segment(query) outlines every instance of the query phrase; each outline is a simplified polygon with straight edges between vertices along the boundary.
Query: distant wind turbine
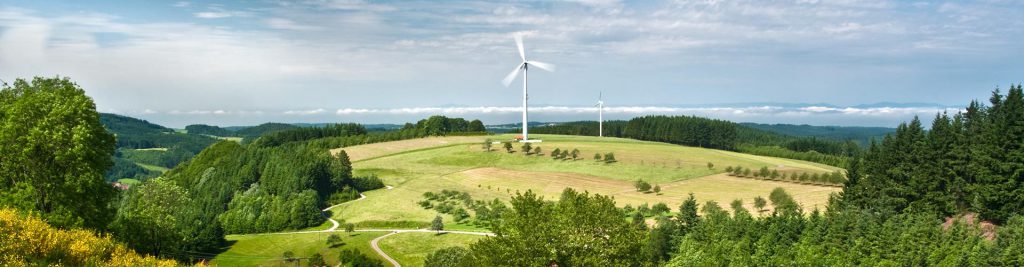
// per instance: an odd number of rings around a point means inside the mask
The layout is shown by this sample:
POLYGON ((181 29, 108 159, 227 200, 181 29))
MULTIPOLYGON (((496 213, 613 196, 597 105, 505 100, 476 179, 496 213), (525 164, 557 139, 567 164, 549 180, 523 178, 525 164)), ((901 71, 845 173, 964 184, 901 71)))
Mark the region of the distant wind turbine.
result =
POLYGON ((522 129, 522 141, 525 142, 529 141, 528 134, 528 95, 527 84, 528 70, 531 65, 553 73, 555 66, 551 64, 535 61, 527 60, 521 34, 518 34, 514 36, 522 62, 515 67, 515 69, 504 78, 503 83, 507 88, 518 75, 521 70, 523 73, 523 90, 522 129))
POLYGON ((603 93, 599 92, 599 99, 594 107, 598 107, 599 111, 599 137, 603 137, 603 109, 604 103, 602 99, 602 94, 603 93))

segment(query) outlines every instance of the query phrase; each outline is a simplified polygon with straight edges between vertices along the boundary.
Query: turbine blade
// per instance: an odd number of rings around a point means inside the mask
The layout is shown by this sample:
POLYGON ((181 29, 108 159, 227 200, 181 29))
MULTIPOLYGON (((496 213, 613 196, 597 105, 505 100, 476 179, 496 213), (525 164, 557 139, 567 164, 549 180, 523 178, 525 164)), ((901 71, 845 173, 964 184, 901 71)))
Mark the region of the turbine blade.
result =
POLYGON ((532 65, 547 71, 552 72, 555 70, 555 66, 551 64, 546 63, 537 61, 527 61, 526 64, 532 65))
POLYGON ((516 77, 522 69, 523 65, 519 64, 516 68, 505 77, 502 82, 507 88, 516 77))
POLYGON ((524 47, 523 43, 522 36, 521 34, 515 34, 514 36, 518 49, 521 58, 524 62, 526 61, 524 47))

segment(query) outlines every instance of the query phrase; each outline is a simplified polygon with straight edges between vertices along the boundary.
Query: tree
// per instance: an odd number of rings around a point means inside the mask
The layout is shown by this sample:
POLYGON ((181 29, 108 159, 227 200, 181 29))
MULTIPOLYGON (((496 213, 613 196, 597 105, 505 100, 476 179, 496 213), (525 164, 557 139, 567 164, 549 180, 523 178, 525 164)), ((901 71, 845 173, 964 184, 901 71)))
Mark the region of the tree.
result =
POLYGON ((561 155, 561 150, 558 148, 557 148, 552 151, 551 156, 554 159, 558 159, 561 155))
POLYGON ((530 155, 532 151, 531 143, 527 142, 524 142, 521 147, 521 150, 524 155, 530 155))
POLYGON ((339 244, 342 244, 343 242, 341 238, 341 237, 336 234, 332 234, 327 238, 326 243, 326 244, 332 247, 333 247, 339 244))
POLYGON ((580 156, 580 152, 579 150, 574 148, 570 154, 573 160, 575 161, 580 156))
POLYGON ((433 220, 431 224, 430 230, 437 231, 438 235, 443 229, 444 231, 444 226, 442 217, 438 214, 433 220))
POLYGON ((507 152, 508 153, 513 153, 513 147, 511 143, 512 142, 504 142, 503 145, 507 152))
POLYGON ((470 250, 462 247, 455 246, 440 249, 428 254, 424 261, 424 266, 439 267, 470 267, 479 266, 470 250))
POLYGON ((345 226, 345 232, 350 233, 355 232, 355 225, 352 223, 346 223, 345 226))
POLYGON ((621 218, 625 216, 611 197, 577 192, 571 189, 566 189, 557 202, 545 201, 531 191, 517 195, 511 200, 512 210, 500 223, 493 228, 496 236, 483 239, 471 245, 471 249, 478 259, 477 266, 535 266, 555 263, 561 266, 639 266, 644 263, 643 244, 639 241, 644 239, 644 232, 621 218))
POLYGON ((593 159, 597 161, 601 161, 602 159, 602 157, 600 153, 595 153, 593 159))
POLYGON ((120 201, 119 210, 111 226, 116 238, 128 244, 135 250, 149 254, 164 256, 175 256, 185 236, 178 224, 181 207, 186 207, 192 203, 184 189, 163 178, 149 180, 142 184, 134 187, 127 192, 124 198, 120 201))
POLYGON ((559 156, 560 159, 567 159, 569 156, 569 151, 567 150, 562 150, 559 156))
POLYGON ((461 222, 469 218, 471 216, 470 215, 465 209, 460 207, 453 212, 452 215, 456 223, 457 222, 461 222))
POLYGON ((489 138, 484 141, 482 146, 485 151, 490 152, 492 148, 492 145, 493 141, 489 138))
POLYGON ((758 196, 754 198, 754 206, 758 211, 759 213, 764 211, 766 206, 767 202, 763 197, 759 196, 758 196))
POLYGON ((327 265, 323 257, 320 253, 313 253, 315 254, 311 255, 308 261, 309 266, 327 266, 327 265))
POLYGON ((616 157, 615 159, 614 153, 610 152, 604 155, 604 161, 607 163, 612 163, 617 162, 616 157))
POLYGON ((655 185, 653 188, 653 192, 659 195, 660 195, 661 189, 660 185, 655 185))
POLYGON ((733 170, 734 170, 732 166, 727 166, 725 170, 726 173, 731 174, 732 174, 733 170))
POLYGON ((486 132, 486 128, 483 123, 479 120, 477 119, 473 119, 475 120, 470 121, 468 127, 467 132, 486 132))
POLYGON ((656 215, 661 215, 661 214, 670 212, 670 208, 664 203, 660 202, 652 206, 651 211, 656 215))
POLYGON ((640 192, 647 192, 651 190, 651 185, 647 182, 640 179, 639 179, 634 182, 634 186, 637 191, 640 192))
POLYGON ((104 174, 113 165, 112 157, 115 147, 115 139, 102 125, 93 100, 85 94, 84 90, 67 78, 46 78, 36 77, 31 82, 21 79, 14 80, 13 87, 4 85, 0 93, 0 168, 0 205, 35 213, 54 226, 65 228, 70 227, 106 228, 113 218, 114 212, 110 203, 116 196, 116 190, 104 181, 104 174))
POLYGON ((538 147, 534 148, 534 154, 538 156, 542 155, 542 150, 540 146, 536 146, 538 147))
POLYGON ((749 168, 745 168, 742 173, 744 177, 749 177, 751 173, 751 170, 749 168))
POLYGON ((284 259, 284 261, 289 262, 297 260, 294 256, 294 252, 293 252, 289 250, 283 252, 282 256, 284 259))
POLYGON ((712 162, 708 162, 707 165, 707 167, 710 171, 710 169, 714 169, 714 164, 712 162))

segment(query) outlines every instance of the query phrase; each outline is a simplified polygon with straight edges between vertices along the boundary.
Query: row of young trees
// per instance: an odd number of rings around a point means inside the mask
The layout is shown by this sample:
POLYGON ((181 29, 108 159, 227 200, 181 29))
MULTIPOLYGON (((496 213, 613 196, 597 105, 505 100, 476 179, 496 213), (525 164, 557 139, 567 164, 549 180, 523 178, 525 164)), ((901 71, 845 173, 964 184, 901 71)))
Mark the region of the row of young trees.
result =
POLYGON ((768 179, 782 181, 788 181, 804 183, 835 185, 842 185, 846 180, 842 173, 838 171, 827 173, 816 173, 810 174, 806 172, 798 173, 779 172, 778 170, 772 169, 771 170, 767 167, 763 167, 756 171, 749 168, 745 168, 741 166, 728 166, 725 170, 730 176, 743 177, 749 177, 763 179, 768 179))

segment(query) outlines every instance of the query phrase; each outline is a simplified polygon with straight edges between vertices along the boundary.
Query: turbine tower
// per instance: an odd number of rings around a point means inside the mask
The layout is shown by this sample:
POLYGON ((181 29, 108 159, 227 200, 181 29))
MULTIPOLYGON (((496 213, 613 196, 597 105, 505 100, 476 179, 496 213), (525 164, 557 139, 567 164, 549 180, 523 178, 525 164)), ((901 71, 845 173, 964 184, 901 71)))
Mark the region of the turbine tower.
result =
POLYGON ((603 137, 603 109, 604 103, 602 99, 602 93, 599 92, 599 99, 594 107, 598 107, 599 111, 599 137, 603 137))
POLYGON ((525 142, 529 141, 528 134, 528 95, 527 84, 528 70, 531 65, 547 71, 554 71, 554 65, 536 61, 527 60, 523 43, 522 36, 518 34, 514 36, 522 62, 515 67, 515 69, 504 78, 503 83, 507 88, 518 75, 521 70, 523 73, 523 87, 522 132, 522 141, 525 142))

